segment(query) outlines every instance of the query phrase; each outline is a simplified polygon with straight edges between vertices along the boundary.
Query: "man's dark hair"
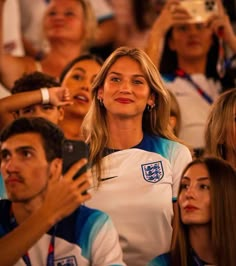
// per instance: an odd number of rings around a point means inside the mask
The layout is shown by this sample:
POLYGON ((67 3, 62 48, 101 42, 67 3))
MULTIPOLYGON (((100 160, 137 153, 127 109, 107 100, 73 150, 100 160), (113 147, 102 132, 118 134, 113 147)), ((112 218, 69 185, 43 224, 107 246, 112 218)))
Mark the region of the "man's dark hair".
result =
POLYGON ((38 89, 46 87, 47 88, 60 86, 59 82, 57 82, 55 78, 41 72, 36 71, 29 74, 25 74, 20 78, 15 81, 14 85, 11 90, 12 94, 16 94, 17 93, 31 91, 38 90, 38 89))
POLYGON ((0 137, 0 141, 1 143, 5 142, 8 138, 19 134, 30 133, 35 133, 40 135, 45 153, 47 161, 50 162, 56 158, 62 158, 62 148, 64 141, 64 135, 62 131, 56 125, 45 119, 40 117, 33 117, 29 118, 23 117, 15 120, 2 131, 0 137))

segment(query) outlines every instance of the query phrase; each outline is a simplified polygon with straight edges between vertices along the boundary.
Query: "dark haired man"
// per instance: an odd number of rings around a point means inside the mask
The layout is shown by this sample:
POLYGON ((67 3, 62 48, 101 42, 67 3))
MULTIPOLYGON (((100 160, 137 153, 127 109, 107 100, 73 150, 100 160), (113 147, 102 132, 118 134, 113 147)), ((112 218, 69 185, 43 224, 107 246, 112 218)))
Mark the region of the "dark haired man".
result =
MULTIPOLYGON (((64 110, 61 106, 65 105, 70 104, 69 97, 69 93, 67 89, 60 87, 59 83, 52 77, 46 74, 39 72, 34 72, 29 74, 23 75, 22 77, 15 81, 12 91, 13 95, 0 99, 0 131, 2 129, 16 118, 23 117, 43 117, 47 119, 56 124, 64 118, 64 110)), ((2 179, 1 174, 0 175, 0 198, 6 198, 5 190, 2 179)))
POLYGON ((1 170, 9 200, 0 200, 0 251, 1 265, 37 265, 124 265, 122 261, 122 254, 117 233, 107 215, 100 211, 80 205, 91 197, 89 193, 82 193, 90 187, 88 171, 75 180, 71 177, 86 163, 85 158, 73 165, 65 175, 61 177, 62 161, 62 151, 64 136, 61 130, 52 123, 42 118, 21 118, 16 120, 4 129, 0 137, 1 147, 1 170))

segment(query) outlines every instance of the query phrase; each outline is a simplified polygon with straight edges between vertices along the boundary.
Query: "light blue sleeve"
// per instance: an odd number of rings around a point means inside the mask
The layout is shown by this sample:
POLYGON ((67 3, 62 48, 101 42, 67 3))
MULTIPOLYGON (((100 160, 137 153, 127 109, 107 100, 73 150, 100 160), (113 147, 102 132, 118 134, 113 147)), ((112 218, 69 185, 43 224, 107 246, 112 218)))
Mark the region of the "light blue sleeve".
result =
POLYGON ((170 266, 170 257, 169 253, 167 253, 156 257, 145 266, 170 266))
POLYGON ((6 199, 7 197, 4 183, 1 173, 0 174, 0 199, 6 199))
POLYGON ((124 266, 122 251, 119 243, 119 239, 118 234, 109 216, 105 213, 101 211, 93 209, 88 208, 84 206, 81 206, 79 216, 81 217, 77 221, 76 226, 78 230, 76 235, 77 243, 82 249, 82 255, 89 261, 94 262, 90 265, 96 266, 100 265, 119 266, 124 266))

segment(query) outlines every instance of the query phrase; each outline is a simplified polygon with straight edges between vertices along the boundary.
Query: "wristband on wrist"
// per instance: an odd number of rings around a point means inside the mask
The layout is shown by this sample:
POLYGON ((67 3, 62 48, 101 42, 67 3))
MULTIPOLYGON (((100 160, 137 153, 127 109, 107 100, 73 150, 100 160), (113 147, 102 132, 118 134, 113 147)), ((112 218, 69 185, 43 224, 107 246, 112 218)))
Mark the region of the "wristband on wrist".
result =
POLYGON ((42 98, 42 104, 46 104, 50 103, 50 98, 48 88, 42 88, 40 89, 42 98))

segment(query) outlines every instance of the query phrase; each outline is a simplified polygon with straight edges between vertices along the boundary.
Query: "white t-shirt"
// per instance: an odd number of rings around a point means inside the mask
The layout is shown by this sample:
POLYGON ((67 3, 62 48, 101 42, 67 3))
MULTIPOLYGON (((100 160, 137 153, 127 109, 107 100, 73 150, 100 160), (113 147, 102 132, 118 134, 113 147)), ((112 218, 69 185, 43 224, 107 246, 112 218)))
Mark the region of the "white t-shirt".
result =
MULTIPOLYGON (((166 87, 174 93, 179 104, 181 113, 181 126, 180 130, 179 137, 194 148, 200 148, 204 147, 204 132, 206 125, 207 118, 210 110, 211 106, 199 93, 189 81, 185 79, 180 77, 176 77, 173 81, 165 81, 166 87)), ((220 92, 221 88, 220 84, 218 82, 214 82, 213 79, 208 79, 202 74, 194 74, 190 76, 198 85, 199 87, 211 97, 213 101, 217 98, 220 92)))
POLYGON ((90 207, 100 209, 104 211, 110 215, 118 231, 120 240, 124 255, 124 260, 128 265, 143 266, 155 256, 169 251, 172 233, 172 227, 171 223, 173 216, 173 199, 176 199, 181 173, 183 169, 191 159, 190 151, 184 146, 178 143, 154 136, 146 135, 139 145, 133 148, 114 152, 104 157, 102 161, 102 180, 98 190, 92 189, 92 199, 85 203, 90 207))

